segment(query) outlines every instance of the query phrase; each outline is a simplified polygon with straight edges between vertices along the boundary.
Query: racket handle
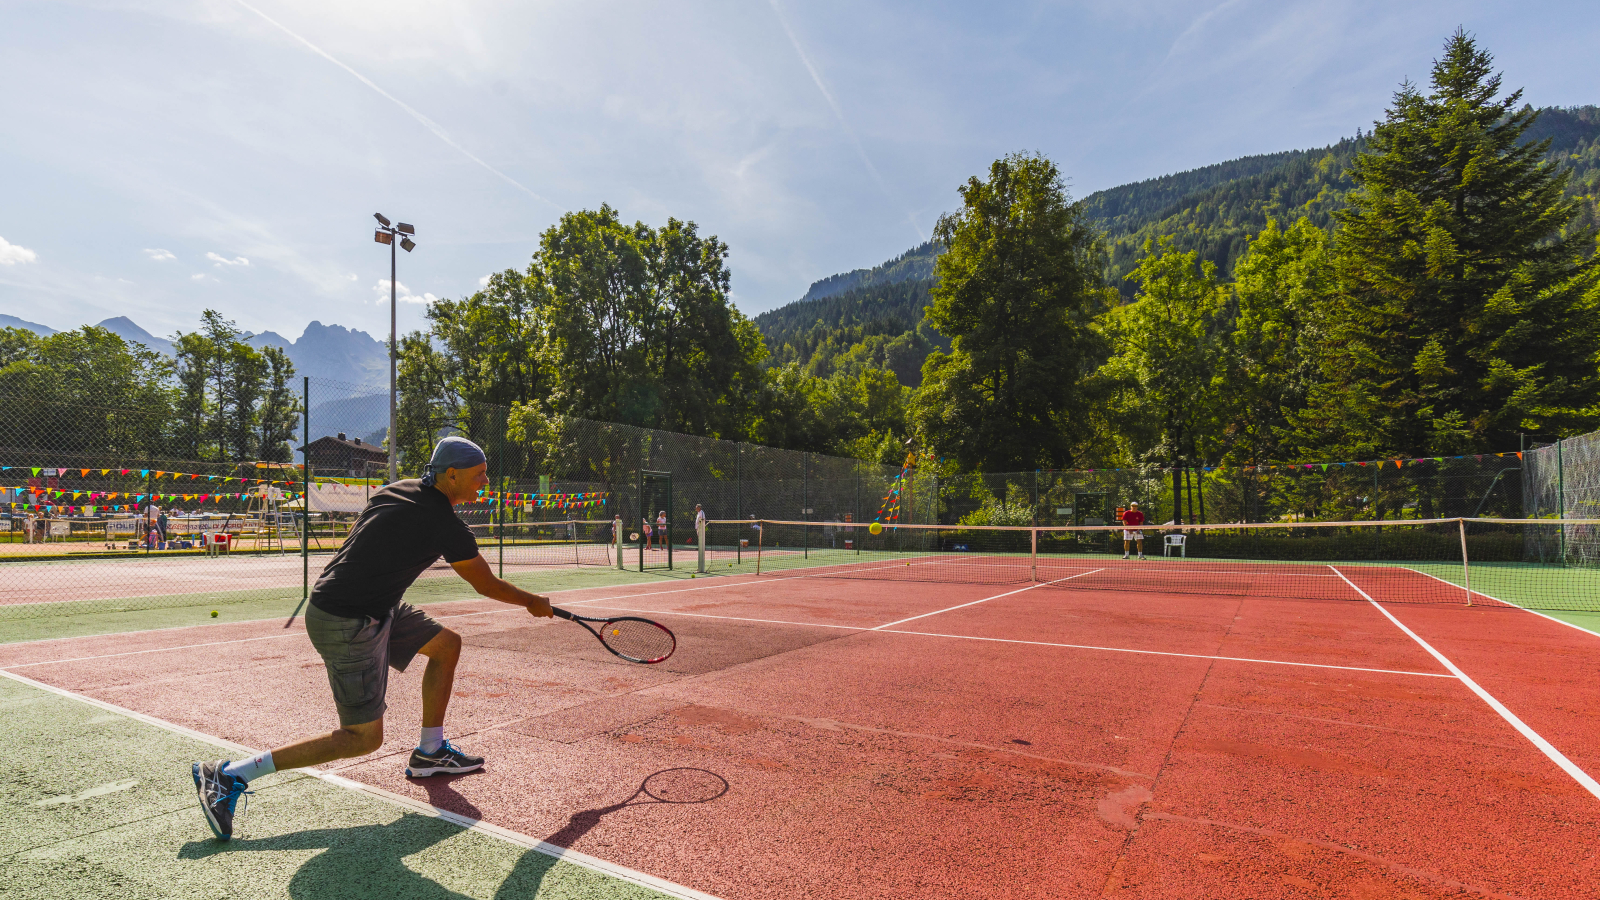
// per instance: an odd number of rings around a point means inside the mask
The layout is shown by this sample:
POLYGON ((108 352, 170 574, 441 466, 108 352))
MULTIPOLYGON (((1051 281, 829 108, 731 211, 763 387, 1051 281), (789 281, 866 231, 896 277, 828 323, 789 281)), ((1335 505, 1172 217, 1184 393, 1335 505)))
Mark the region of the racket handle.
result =
POLYGON ((551 608, 554 616, 569 620, 575 620, 577 617, 573 614, 563 609, 552 606, 551 608))

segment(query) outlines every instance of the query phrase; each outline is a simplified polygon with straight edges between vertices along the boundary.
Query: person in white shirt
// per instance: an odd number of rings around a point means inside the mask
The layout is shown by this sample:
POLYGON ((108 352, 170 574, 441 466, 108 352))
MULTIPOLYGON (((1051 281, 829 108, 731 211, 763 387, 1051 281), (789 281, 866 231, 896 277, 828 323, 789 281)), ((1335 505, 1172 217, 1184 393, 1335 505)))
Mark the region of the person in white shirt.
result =
POLYGON ((663 549, 668 539, 667 521, 667 517, 664 510, 660 510, 656 519, 656 530, 658 537, 658 544, 657 549, 663 549))

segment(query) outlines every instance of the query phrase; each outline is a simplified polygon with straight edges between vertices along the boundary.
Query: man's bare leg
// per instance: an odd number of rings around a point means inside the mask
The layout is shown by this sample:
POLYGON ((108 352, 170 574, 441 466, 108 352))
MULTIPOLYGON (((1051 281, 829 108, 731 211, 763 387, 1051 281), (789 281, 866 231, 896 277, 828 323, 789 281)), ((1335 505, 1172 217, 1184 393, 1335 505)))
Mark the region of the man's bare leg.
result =
POLYGON ((459 659, 462 643, 459 634, 444 628, 417 652, 429 658, 422 682, 422 727, 442 727, 452 692, 455 669, 459 659))
MULTIPOLYGON (((339 759, 361 756, 375 751, 381 747, 383 740, 383 719, 374 722, 342 727, 333 732, 301 741, 272 750, 272 760, 278 770, 314 766, 339 759)), ((423 726, 428 727, 442 726, 453 685, 453 678, 461 647, 460 635, 445 628, 418 651, 429 659, 423 680, 423 726)))

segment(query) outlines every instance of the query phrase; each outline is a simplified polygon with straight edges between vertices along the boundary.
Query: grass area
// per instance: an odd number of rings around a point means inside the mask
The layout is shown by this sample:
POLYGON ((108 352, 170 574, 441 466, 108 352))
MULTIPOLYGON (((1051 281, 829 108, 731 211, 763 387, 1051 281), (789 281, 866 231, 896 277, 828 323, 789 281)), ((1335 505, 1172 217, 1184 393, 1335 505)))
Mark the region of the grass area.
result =
POLYGON ((8 712, 12 740, 30 748, 0 774, 0 894, 44 900, 95 898, 126 900, 173 897, 296 898, 311 900, 358 897, 505 898, 648 900, 667 895, 536 851, 292 771, 260 779, 232 842, 214 841, 198 807, 189 772, 191 761, 228 755, 217 747, 127 716, 0 677, 0 708, 8 712))

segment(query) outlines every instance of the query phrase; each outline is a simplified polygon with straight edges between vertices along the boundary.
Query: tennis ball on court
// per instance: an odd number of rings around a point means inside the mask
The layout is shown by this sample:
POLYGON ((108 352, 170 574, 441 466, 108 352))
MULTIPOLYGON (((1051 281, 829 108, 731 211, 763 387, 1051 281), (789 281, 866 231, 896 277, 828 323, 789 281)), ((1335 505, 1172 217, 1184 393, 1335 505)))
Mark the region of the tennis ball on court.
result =
POLYGON ((869 533, 876 535, 881 534, 883 527, 880 523, 874 522, 869 525, 868 529, 869 533))
POLYGON ((218 617, 219 613, 217 610, 212 610, 209 615, 214 618, 218 617))

